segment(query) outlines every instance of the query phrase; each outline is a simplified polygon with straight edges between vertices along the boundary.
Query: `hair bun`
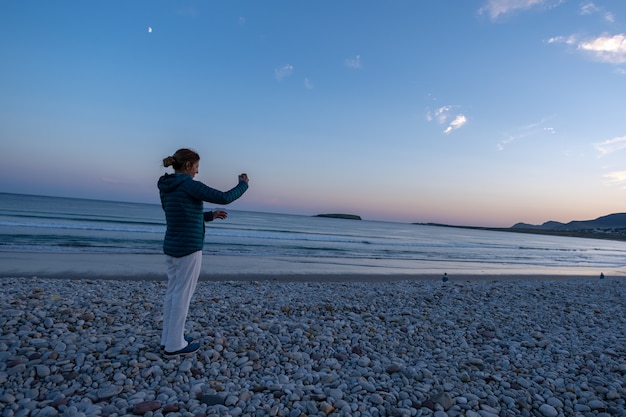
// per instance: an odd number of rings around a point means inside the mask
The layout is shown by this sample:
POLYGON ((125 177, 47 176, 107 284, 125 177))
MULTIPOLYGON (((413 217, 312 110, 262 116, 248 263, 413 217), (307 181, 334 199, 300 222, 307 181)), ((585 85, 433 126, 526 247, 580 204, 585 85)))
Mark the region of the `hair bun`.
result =
POLYGON ((172 156, 169 156, 163 159, 163 163, 164 167, 168 167, 173 165, 176 163, 176 159, 172 156))

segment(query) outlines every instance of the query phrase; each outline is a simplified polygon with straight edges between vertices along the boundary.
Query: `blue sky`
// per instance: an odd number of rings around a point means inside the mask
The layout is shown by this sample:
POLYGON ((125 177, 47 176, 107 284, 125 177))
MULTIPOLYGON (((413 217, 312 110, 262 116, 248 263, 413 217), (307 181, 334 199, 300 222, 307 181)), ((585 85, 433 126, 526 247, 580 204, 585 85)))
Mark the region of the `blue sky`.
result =
POLYGON ((364 219, 491 226, 589 219, 626 209, 626 4, 622 1, 547 0, 237 1, 37 1, 7 0, 0 3, 0 134, 5 175, 0 178, 0 192, 9 192, 157 203, 156 179, 165 171, 160 161, 180 147, 191 147, 202 155, 198 179, 221 190, 235 185, 238 173, 248 172, 251 189, 231 209, 300 214, 339 212, 360 214, 364 219))

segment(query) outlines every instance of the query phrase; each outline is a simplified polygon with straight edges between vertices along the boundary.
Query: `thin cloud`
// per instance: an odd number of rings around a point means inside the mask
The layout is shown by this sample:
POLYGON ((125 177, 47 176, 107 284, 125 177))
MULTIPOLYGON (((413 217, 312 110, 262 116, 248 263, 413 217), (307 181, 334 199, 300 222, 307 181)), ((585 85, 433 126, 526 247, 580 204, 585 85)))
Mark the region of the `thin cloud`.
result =
POLYGON ((275 77, 277 80, 281 80, 284 78, 292 75, 294 69, 292 65, 287 64, 280 68, 275 69, 274 72, 275 77))
POLYGON ((433 111, 428 111, 426 114, 426 120, 429 122, 433 120, 442 125, 447 124, 447 126, 443 132, 443 133, 447 134, 464 126, 468 121, 466 116, 460 113, 455 115, 452 114, 453 106, 448 105, 437 108, 433 111), (449 123, 447 122, 452 119, 449 123))
POLYGON ((310 81, 308 77, 304 79, 304 87, 308 90, 313 90, 314 88, 313 84, 310 81))
POLYGON ((576 35, 552 37, 546 43, 563 43, 571 46, 575 46, 576 50, 581 52, 599 61, 612 64, 621 64, 626 63, 626 35, 621 34, 611 36, 607 35, 581 40, 576 35))
POLYGON ((581 5, 580 12, 581 15, 589 15, 600 14, 606 22, 610 23, 614 23, 615 19, 613 12, 608 12, 594 3, 592 2, 588 2, 581 5))
POLYGON ((497 148, 499 151, 503 151, 506 145, 515 141, 524 136, 515 137, 513 136, 510 136, 502 140, 497 144, 497 148))
POLYGON ((595 143, 594 146, 599 153, 599 157, 602 157, 608 155, 626 148, 626 135, 621 137, 616 137, 599 143, 595 143))
POLYGON ((449 116, 449 113, 452 107, 453 106, 445 106, 437 108, 433 112, 429 111, 427 112, 426 117, 427 121, 437 120, 438 123, 443 124, 445 123, 449 116))
POLYGON ((456 116, 456 117, 449 125, 444 131, 445 134, 448 134, 454 130, 456 130, 460 128, 466 124, 467 123, 467 119, 464 115, 460 114, 456 116))
POLYGON ((522 11, 541 6, 548 7, 555 4, 560 4, 560 0, 488 0, 484 6, 479 11, 480 14, 486 14, 493 20, 495 20, 502 16, 510 14, 515 12, 522 11))
POLYGON ((541 127, 545 124, 555 116, 551 116, 543 119, 538 122, 532 123, 517 129, 518 131, 516 133, 506 134, 506 137, 496 144, 498 150, 503 151, 506 146, 507 145, 513 142, 521 140, 534 135, 545 133, 555 133, 555 129, 550 127, 541 127))
POLYGON ((605 174, 604 176, 608 181, 609 184, 618 185, 622 185, 622 188, 626 188, 626 171, 615 171, 605 174))
POLYGON ((351 58, 347 58, 344 62, 347 67, 353 69, 360 69, 362 68, 361 59, 360 55, 356 55, 355 57, 351 58))

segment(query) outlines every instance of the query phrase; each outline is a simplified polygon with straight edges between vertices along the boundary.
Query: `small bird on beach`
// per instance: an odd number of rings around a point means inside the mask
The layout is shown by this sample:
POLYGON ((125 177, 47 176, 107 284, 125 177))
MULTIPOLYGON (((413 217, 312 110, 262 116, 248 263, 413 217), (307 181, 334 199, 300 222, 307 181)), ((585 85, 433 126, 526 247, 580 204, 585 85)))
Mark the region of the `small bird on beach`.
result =
POLYGON ((443 282, 447 282, 449 278, 448 279, 447 273, 444 273, 443 277, 442 275, 442 280, 443 282))

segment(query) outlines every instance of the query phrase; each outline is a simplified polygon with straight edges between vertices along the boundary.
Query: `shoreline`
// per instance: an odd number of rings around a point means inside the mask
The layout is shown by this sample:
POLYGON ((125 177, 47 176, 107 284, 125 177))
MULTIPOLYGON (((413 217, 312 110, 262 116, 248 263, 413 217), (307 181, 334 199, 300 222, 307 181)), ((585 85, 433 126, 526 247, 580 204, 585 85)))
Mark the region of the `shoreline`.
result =
MULTIPOLYGON (((599 279, 601 272, 607 278, 626 279, 626 268, 610 269, 602 271, 588 268, 563 268, 555 269, 514 265, 500 265, 474 264, 466 262, 416 262, 409 265, 388 264, 383 260, 369 261, 355 260, 341 261, 336 259, 243 257, 222 256, 205 254, 199 281, 270 281, 293 282, 387 282, 440 280, 445 272, 451 281, 486 281, 599 279)), ((160 254, 129 254, 0 252, 0 277, 71 279, 147 281, 166 281, 165 255, 160 254)))

